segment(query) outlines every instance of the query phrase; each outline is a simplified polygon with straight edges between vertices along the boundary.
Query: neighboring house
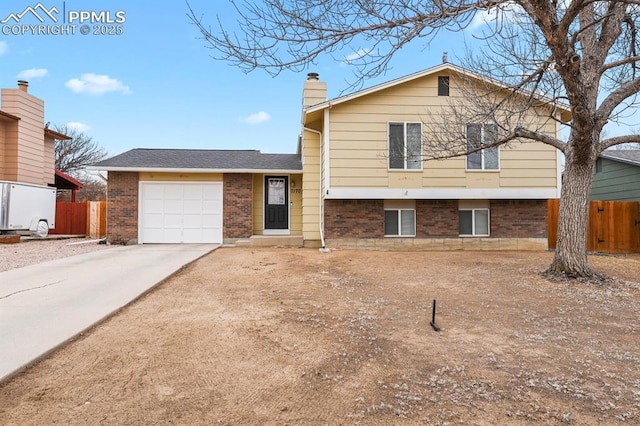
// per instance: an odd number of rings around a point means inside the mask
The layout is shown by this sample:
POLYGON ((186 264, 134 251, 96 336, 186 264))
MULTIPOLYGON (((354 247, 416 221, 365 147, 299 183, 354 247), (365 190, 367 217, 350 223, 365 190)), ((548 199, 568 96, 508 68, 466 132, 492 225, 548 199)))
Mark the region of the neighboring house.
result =
MULTIPOLYGON (((312 72, 304 83, 302 125, 297 154, 262 154, 256 151, 182 150, 136 149, 96 164, 93 168, 109 171, 107 227, 108 238, 113 242, 229 242, 272 235, 294 236, 293 241, 309 246, 368 247, 414 249, 547 249, 547 199, 559 197, 560 175, 560 156, 553 147, 540 143, 513 143, 507 148, 486 149, 468 156, 438 161, 422 161, 421 146, 430 142, 422 126, 426 116, 439 114, 450 96, 459 94, 451 76, 464 73, 467 78, 482 79, 452 64, 445 64, 345 96, 327 100, 326 85, 312 72)), ((492 127, 484 123, 467 123, 468 143, 478 143, 492 133, 492 127)), ((549 134, 556 135, 558 130, 556 121, 534 116, 549 134)), ((569 111, 557 110, 565 118, 569 111)))
POLYGON ((607 150, 601 154, 596 163, 592 186, 591 199, 596 200, 619 201, 640 201, 640 150, 607 150))
POLYGON ((24 81, 18 81, 18 89, 1 89, 0 116, 0 180, 30 184, 54 186, 55 182, 55 159, 54 140, 59 139, 69 139, 69 137, 47 128, 44 123, 44 102, 28 93, 28 83, 24 81))

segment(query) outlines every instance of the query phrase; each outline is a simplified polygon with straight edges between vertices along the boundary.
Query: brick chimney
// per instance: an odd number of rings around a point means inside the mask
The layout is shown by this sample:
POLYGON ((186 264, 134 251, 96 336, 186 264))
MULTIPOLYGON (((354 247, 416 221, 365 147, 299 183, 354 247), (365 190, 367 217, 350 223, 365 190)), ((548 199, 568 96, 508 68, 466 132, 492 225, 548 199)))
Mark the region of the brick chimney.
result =
POLYGON ((303 108, 318 104, 327 100, 327 92, 326 83, 319 80, 319 74, 314 72, 307 73, 307 79, 304 84, 303 93, 303 108))
POLYGON ((29 85, 28 81, 22 80, 18 80, 18 88, 23 92, 28 93, 28 85, 29 85))

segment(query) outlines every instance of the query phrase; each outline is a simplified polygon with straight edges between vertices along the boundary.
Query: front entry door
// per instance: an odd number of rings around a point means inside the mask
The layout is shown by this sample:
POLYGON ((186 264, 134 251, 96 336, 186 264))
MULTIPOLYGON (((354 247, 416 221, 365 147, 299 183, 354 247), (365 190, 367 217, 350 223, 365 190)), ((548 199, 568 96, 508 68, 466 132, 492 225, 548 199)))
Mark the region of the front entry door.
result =
POLYGON ((284 176, 265 176, 265 230, 287 230, 289 226, 289 222, 288 177, 284 176))

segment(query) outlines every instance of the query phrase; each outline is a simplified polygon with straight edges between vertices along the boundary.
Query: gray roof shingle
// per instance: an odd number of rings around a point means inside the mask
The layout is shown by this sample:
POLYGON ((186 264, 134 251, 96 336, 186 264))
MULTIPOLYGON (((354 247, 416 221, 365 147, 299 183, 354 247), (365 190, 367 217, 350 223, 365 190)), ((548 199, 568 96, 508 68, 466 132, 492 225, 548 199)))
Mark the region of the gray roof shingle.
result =
POLYGON ((189 149, 149 149, 137 148, 94 164, 92 168, 100 170, 119 169, 179 169, 222 170, 271 170, 302 171, 301 156, 297 154, 264 154, 257 150, 211 150, 189 149))
POLYGON ((605 158, 630 164, 640 166, 640 150, 635 149, 633 150, 607 150, 600 155, 605 158))

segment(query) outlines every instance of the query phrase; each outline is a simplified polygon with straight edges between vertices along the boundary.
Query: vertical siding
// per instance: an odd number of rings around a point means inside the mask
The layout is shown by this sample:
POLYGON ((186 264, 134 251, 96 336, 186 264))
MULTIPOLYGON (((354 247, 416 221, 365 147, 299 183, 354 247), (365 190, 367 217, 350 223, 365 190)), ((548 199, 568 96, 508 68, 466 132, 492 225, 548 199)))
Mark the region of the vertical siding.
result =
POLYGON ((7 159, 16 159, 16 180, 22 182, 42 185, 53 181, 53 176, 47 179, 43 178, 44 158, 44 101, 17 89, 2 89, 2 110, 21 118, 17 127, 19 142, 15 148, 7 150, 7 159))
POLYGON ((594 176, 591 197, 594 200, 627 201, 640 201, 640 166, 636 166, 604 158, 599 158, 602 168, 602 172, 596 172, 594 176))
POLYGON ((264 229, 264 174, 253 174, 253 201, 254 199, 253 208, 253 235, 263 235, 264 229))
POLYGON ((304 240, 311 241, 320 241, 320 144, 319 135, 308 131, 304 131, 302 143, 303 163, 302 202, 302 233, 304 240))

